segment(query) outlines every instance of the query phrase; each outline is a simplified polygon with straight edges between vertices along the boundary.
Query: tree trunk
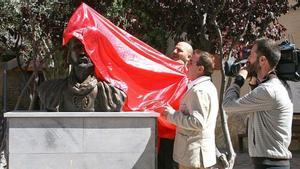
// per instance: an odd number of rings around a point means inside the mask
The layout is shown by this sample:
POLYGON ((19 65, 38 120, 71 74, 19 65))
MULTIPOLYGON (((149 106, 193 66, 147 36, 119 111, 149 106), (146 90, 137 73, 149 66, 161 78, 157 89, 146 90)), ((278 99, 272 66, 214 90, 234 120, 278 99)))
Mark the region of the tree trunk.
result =
POLYGON ((227 117, 226 113, 223 108, 222 105, 224 92, 225 92, 226 81, 225 76, 223 65, 223 41, 221 32, 218 26, 218 24, 216 20, 214 20, 214 25, 215 25, 218 32, 219 38, 220 39, 219 50, 220 51, 219 60, 222 65, 221 66, 221 84, 219 100, 219 108, 221 119, 222 127, 224 135, 225 142, 227 149, 228 150, 229 150, 228 154, 229 168, 232 169, 234 165, 236 154, 233 148, 233 144, 232 143, 228 126, 227 117))

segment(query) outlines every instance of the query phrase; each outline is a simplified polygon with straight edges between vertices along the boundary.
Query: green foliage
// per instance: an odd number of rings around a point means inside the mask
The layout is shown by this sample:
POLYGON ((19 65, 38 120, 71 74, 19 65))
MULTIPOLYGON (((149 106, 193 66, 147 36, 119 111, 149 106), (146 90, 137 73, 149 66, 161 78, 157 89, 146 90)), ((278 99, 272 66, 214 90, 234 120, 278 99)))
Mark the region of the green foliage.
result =
POLYGON ((0 60, 2 62, 6 62, 16 57, 17 53, 15 51, 9 50, 4 51, 1 55, 0 60))
MULTIPOLYGON (((14 57, 22 57, 27 63, 31 63, 31 65, 35 70, 40 69, 52 60, 53 60, 55 51, 61 50, 61 38, 63 30, 60 28, 64 27, 66 22, 61 20, 62 16, 58 15, 62 9, 62 4, 58 1, 45 2, 36 0, 26 1, 17 1, 3 0, 1 6, 0 11, 1 21, 0 25, 1 29, 0 34, 1 41, 0 45, 4 51, 12 51, 14 53, 14 57)), ((2 55, 3 60, 7 59, 7 55, 2 55)))
POLYGON ((44 68, 49 68, 48 71, 53 72, 51 76, 60 76, 66 74, 66 59, 61 55, 56 55, 62 52, 62 39, 63 31, 69 17, 77 6, 75 6, 76 2, 67 1, 63 2, 56 0, 49 1, 35 0, 20 1, 18 0, 4 0, 0 2, 0 47, 4 54, 1 55, 3 61, 16 57, 22 57, 35 71, 44 68), (15 55, 7 55, 4 53, 12 53, 15 55), (57 75, 53 75, 54 72, 57 75))
MULTIPOLYGON (((2 61, 6 61, 12 58, 18 57, 22 57, 27 63, 31 63, 35 70, 43 68, 48 68, 46 71, 49 78, 62 76, 66 74, 67 70, 66 57, 62 47, 62 39, 63 31, 66 26, 68 20, 76 8, 81 4, 81 0, 65 0, 61 1, 57 0, 46 1, 38 0, 28 0, 24 1, 18 0, 2 0, 0 3, 0 53, 2 61)), ((165 31, 159 27, 153 27, 150 23, 149 25, 146 18, 142 23, 137 23, 135 19, 131 17, 132 10, 130 1, 120 0, 86 0, 84 2, 112 21, 118 26, 126 30, 146 42, 159 49, 166 49, 166 40, 165 31), (142 28, 134 31, 138 27, 142 28)), ((149 17, 141 10, 135 11, 145 18, 149 17)))
MULTIPOLYGON (((285 0, 270 0, 266 1, 258 0, 245 1, 241 0, 232 1, 184 0, 179 1, 161 0, 86 0, 84 2, 106 17, 118 26, 164 53, 167 47, 167 39, 170 37, 176 41, 185 40, 190 40, 195 47, 212 52, 218 52, 217 47, 220 41, 214 20, 218 23, 218 28, 220 28, 224 42, 224 51, 228 53, 237 44, 245 44, 251 42, 258 37, 267 36, 277 40, 282 37, 284 29, 276 20, 279 16, 287 11, 287 5, 285 0)), ((36 67, 41 67, 46 64, 56 68, 66 70, 65 64, 62 65, 66 60, 61 48, 63 31, 67 23, 68 19, 76 8, 80 5, 81 0, 53 0, 49 1, 35 0, 2 0, 0 3, 0 51, 12 51, 7 53, 13 53, 17 56, 22 56, 25 60, 39 63, 36 67)), ((14 55, 1 55, 2 58, 8 59, 14 55)))
MULTIPOLYGON (((153 24, 157 21, 155 17, 155 8, 151 8, 151 1, 145 1, 137 0, 139 1, 131 0, 113 0, 111 6, 108 6, 106 11, 104 15, 115 24, 146 43, 165 54, 167 47, 167 42, 169 35, 168 30, 166 30, 158 24, 153 24)), ((97 10, 96 6, 93 7, 97 10)))
POLYGON ((171 36, 175 41, 190 40, 195 48, 199 48, 213 53, 218 52, 217 47, 220 43, 220 39, 218 35, 218 28, 220 29, 224 43, 224 51, 230 51, 236 44, 246 44, 252 42, 259 37, 266 36, 273 39, 278 40, 284 35, 285 28, 277 22, 277 18, 281 15, 286 13, 288 8, 287 1, 285 0, 269 0, 265 1, 261 0, 247 0, 249 1, 239 0, 232 1, 218 0, 182 0, 178 1, 162 0, 131 0, 132 16, 140 25, 135 27, 135 33, 147 27, 143 24, 146 17, 146 21, 151 27, 158 28, 165 31, 167 36, 171 36), (140 14, 141 11, 143 15, 140 14), (181 35, 186 34, 186 36, 181 35))

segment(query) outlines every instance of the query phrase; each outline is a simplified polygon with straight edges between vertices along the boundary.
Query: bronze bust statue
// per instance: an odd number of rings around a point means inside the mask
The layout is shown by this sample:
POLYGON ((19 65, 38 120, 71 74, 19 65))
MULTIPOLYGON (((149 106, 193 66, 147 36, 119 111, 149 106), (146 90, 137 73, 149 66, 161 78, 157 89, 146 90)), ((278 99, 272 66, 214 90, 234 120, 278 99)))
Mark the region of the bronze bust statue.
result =
POLYGON ((40 98, 42 107, 48 111, 83 111, 92 112, 121 111, 125 98, 125 93, 119 89, 111 85, 104 81, 99 81, 94 75, 94 65, 90 59, 87 55, 81 42, 75 38, 69 41, 69 46, 70 54, 69 59, 72 67, 70 74, 67 78, 63 79, 58 79, 46 81, 41 84, 38 89, 38 94, 40 98))

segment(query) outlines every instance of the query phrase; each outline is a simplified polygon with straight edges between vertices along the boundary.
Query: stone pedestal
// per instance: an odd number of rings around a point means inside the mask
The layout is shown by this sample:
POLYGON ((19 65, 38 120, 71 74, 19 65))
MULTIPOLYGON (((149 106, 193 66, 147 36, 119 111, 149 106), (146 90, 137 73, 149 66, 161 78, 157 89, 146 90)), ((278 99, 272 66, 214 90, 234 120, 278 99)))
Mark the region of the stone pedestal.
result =
POLYGON ((144 112, 9 112, 4 114, 8 121, 8 127, 9 133, 8 142, 9 164, 9 169, 71 169, 145 169, 155 169, 157 161, 156 158, 156 132, 157 134, 156 124, 158 113, 144 112))

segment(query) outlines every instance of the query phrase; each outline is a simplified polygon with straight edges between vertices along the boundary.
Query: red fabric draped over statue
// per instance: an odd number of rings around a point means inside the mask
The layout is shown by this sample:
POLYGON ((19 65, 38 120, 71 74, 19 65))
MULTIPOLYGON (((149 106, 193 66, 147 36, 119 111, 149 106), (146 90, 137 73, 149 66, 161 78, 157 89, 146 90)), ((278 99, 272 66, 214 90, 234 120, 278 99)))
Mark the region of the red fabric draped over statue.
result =
MULTIPOLYGON (((82 3, 74 13, 69 21, 67 27, 64 32, 63 46, 72 38, 75 37, 80 40, 83 44, 87 53, 95 65, 95 73, 98 79, 104 80, 121 89, 128 95, 123 109, 125 111, 153 111, 160 112, 162 107, 168 103, 176 109, 178 108, 180 99, 186 90, 188 81, 185 74, 186 70, 183 65, 170 59, 146 44, 131 35, 123 30, 116 26, 87 5, 82 3)), ((169 123, 160 116, 158 119, 158 133, 159 137, 168 138, 174 138, 175 134, 175 126, 169 123)))

